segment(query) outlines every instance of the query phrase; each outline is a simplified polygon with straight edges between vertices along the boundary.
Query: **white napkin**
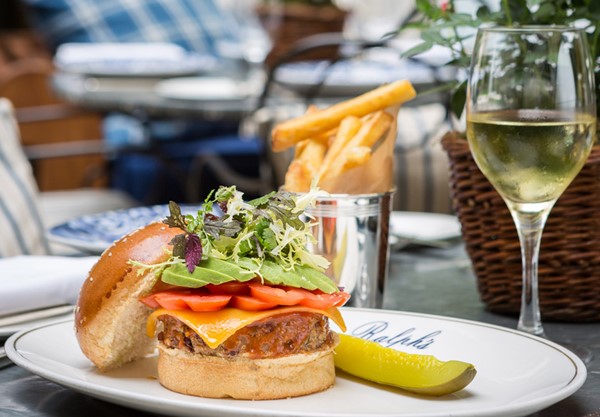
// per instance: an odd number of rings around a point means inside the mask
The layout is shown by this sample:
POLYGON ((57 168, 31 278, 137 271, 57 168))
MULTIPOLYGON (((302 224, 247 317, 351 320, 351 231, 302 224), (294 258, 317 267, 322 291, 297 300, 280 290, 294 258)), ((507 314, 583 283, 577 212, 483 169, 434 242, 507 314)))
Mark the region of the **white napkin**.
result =
POLYGON ((99 257, 27 256, 18 256, 0 259, 0 316, 13 313, 65 304, 75 304, 81 286, 91 268, 97 261, 99 257))
POLYGON ((167 43, 66 43, 59 47, 54 59, 57 65, 63 65, 86 64, 92 62, 119 61, 134 61, 153 62, 158 61, 179 62, 185 59, 187 55, 185 49, 175 44, 167 43))

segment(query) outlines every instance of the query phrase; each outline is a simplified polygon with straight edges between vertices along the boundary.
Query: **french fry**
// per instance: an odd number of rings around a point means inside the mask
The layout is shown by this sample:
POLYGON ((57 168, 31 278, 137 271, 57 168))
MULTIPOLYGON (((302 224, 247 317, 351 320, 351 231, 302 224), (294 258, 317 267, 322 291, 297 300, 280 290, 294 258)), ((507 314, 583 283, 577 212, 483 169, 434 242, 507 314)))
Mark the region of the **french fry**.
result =
POLYGON ((354 168, 358 166, 364 165, 370 158, 372 154, 371 148, 367 146, 359 146, 351 149, 347 152, 345 160, 343 161, 342 170, 343 171, 354 168))
POLYGON ((362 122, 358 117, 350 116, 343 119, 340 124, 337 133, 326 154, 319 170, 319 178, 326 174, 342 151, 362 127, 362 122))
POLYGON ((365 121, 361 128, 348 144, 349 147, 365 146, 372 147, 387 131, 390 127, 394 119, 390 114, 384 111, 378 111, 365 121))
MULTIPOLYGON (((285 181, 285 189, 292 192, 308 192, 313 179, 315 178, 322 163, 327 149, 327 145, 331 131, 311 139, 305 139, 297 144, 295 150, 294 159, 290 165, 286 174, 285 181)), ((313 114, 320 110, 314 105, 310 105, 307 109, 306 114, 313 114)))
POLYGON ((313 114, 318 112, 321 110, 314 104, 309 104, 305 112, 306 115, 311 114, 313 114))
POLYGON ((400 80, 383 86, 355 98, 336 104, 328 108, 292 119, 275 126, 272 135, 272 148, 274 152, 282 151, 304 139, 317 136, 334 128, 347 116, 361 117, 393 105, 400 104, 415 97, 416 93, 410 82, 406 80, 400 80))
POLYGON ((345 165, 348 158, 348 154, 358 147, 367 147, 370 151, 374 144, 383 137, 390 127, 394 119, 390 114, 384 111, 378 111, 373 114, 365 121, 357 132, 348 141, 343 144, 331 161, 324 162, 320 172, 319 180, 324 180, 331 179, 338 175, 346 169, 345 165))
POLYGON ((323 143, 317 140, 307 139, 303 150, 298 159, 304 161, 305 165, 310 171, 311 177, 316 177, 323 162, 325 154, 327 150, 327 146, 323 143))
POLYGON ((286 173, 284 187, 288 192, 301 193, 310 191, 311 179, 312 181, 310 170, 306 165, 305 161, 301 160, 295 159, 290 164, 286 173))
POLYGON ((294 159, 296 159, 300 158, 304 150, 308 143, 309 143, 310 139, 306 139, 296 144, 294 151, 294 159))
POLYGON ((294 192, 305 192, 309 191, 312 180, 318 175, 319 169, 322 164, 327 148, 326 144, 318 140, 306 139, 296 145, 295 156, 286 173, 284 186, 287 191, 294 192))
POLYGON ((336 127, 336 128, 328 130, 328 131, 315 137, 313 140, 319 141, 327 146, 330 146, 338 132, 338 127, 336 127))
MULTIPOLYGON (((297 143, 295 148, 294 151, 294 159, 295 159, 299 158, 304 149, 307 144, 309 139, 305 139, 297 143)), ((307 108, 304 114, 306 115, 313 114, 319 111, 319 108, 314 104, 310 104, 307 108)))
MULTIPOLYGON (((300 157, 305 148, 309 141, 314 140, 322 143, 327 146, 331 139, 331 137, 335 135, 337 128, 336 128, 310 139, 305 139, 297 143, 296 146, 294 156, 295 159, 300 157)), ((306 115, 317 113, 319 109, 316 105, 310 104, 307 108, 305 114, 306 115)))

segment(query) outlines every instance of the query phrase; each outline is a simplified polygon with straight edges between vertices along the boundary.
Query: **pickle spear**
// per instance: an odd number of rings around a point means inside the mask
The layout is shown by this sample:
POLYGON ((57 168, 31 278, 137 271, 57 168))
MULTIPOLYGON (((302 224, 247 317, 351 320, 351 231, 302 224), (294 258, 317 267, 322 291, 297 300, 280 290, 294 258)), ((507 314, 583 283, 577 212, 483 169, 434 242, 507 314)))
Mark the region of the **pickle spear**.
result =
POLYGON ((423 395, 440 396, 456 392, 464 388, 472 381, 476 374, 476 369, 472 364, 454 360, 443 362, 430 355, 411 354, 384 347, 378 343, 340 333, 340 342, 335 350, 335 367, 357 377, 378 383, 397 387, 407 391, 423 395))

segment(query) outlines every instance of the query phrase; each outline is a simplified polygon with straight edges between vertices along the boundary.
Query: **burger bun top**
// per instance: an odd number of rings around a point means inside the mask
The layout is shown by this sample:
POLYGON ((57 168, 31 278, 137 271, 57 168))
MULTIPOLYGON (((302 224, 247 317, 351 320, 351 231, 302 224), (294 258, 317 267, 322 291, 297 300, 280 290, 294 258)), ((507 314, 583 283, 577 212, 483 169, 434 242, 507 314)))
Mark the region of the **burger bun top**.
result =
POLYGON ((171 255, 168 249, 174 236, 182 233, 182 229, 170 227, 162 223, 152 223, 123 237, 106 250, 92 268, 80 291, 75 311, 75 329, 78 342, 84 354, 101 370, 108 370, 142 357, 154 351, 156 341, 146 336, 146 320, 153 310, 143 304, 139 300, 150 293, 160 278, 150 268, 141 273, 129 261, 135 261, 149 265, 165 262, 171 255))

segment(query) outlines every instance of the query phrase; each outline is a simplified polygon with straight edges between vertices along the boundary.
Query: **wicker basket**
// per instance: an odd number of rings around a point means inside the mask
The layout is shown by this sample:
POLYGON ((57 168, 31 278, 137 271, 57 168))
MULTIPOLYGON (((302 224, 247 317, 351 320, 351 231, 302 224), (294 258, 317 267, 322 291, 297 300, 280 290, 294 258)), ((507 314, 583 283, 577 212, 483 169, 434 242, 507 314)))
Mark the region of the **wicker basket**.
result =
MULTIPOLYGON (((542 236, 539 264, 539 292, 542 317, 547 320, 582 322, 600 321, 600 146, 596 145, 580 173, 558 201, 551 213, 542 236)), ((471 259, 478 282, 480 297, 490 311, 501 313, 519 313, 521 294, 521 267, 520 247, 514 223, 504 202, 479 170, 471 156, 467 141, 455 133, 448 133, 442 140, 442 144, 449 157, 450 167, 450 182, 454 208, 461 223, 466 249, 471 259)))
MULTIPOLYGON (((272 6, 263 4, 257 7, 257 14, 274 42, 272 49, 265 62, 269 68, 282 56, 289 51, 296 42, 306 37, 322 33, 342 32, 345 19, 346 12, 333 6, 319 6, 307 4, 284 4, 272 6)), ((338 51, 337 47, 323 47, 298 56, 297 60, 327 60, 337 57, 338 51)))

